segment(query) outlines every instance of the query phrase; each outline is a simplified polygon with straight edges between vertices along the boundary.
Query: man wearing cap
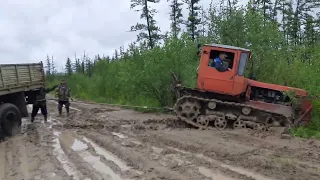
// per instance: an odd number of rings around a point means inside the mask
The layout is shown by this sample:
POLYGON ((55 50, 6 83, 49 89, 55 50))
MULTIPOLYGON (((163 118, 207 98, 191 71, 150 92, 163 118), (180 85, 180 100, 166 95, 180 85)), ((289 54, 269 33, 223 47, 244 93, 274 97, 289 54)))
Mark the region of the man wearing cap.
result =
POLYGON ((219 54, 219 57, 215 58, 211 64, 211 67, 214 67, 220 72, 230 71, 232 69, 224 67, 222 63, 222 61, 223 61, 227 58, 227 54, 223 52, 219 54))
POLYGON ((66 83, 65 79, 62 79, 61 83, 58 87, 56 93, 56 97, 58 97, 58 107, 59 115, 63 114, 62 113, 62 108, 64 104, 67 112, 67 116, 69 116, 69 108, 70 106, 69 97, 72 101, 70 90, 66 83))

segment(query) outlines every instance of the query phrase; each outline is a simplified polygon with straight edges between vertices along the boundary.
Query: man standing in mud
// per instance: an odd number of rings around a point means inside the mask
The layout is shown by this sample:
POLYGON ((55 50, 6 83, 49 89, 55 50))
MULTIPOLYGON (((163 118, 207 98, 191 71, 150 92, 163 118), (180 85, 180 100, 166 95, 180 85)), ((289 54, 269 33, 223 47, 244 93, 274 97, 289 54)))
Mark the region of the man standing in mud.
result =
POLYGON ((47 122, 47 111, 46 98, 46 94, 52 91, 58 87, 58 85, 56 85, 51 88, 40 88, 36 96, 36 100, 34 104, 33 105, 31 116, 31 122, 33 122, 35 117, 40 109, 41 109, 41 112, 44 117, 44 121, 47 122))
POLYGON ((56 92, 56 96, 58 99, 58 106, 59 116, 61 116, 62 112, 62 108, 64 104, 65 107, 67 112, 67 116, 69 116, 69 108, 70 106, 69 97, 72 101, 70 90, 66 83, 67 82, 63 79, 62 79, 61 83, 58 88, 56 92))

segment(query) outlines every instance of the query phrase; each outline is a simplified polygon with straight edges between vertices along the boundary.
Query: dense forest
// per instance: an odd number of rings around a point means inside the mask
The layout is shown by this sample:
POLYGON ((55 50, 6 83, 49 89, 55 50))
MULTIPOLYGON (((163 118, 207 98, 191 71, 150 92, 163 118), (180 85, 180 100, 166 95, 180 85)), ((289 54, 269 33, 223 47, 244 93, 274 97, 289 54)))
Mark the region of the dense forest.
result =
POLYGON ((128 29, 139 32, 136 42, 129 45, 128 50, 121 47, 115 50, 113 56, 103 56, 97 55, 92 60, 84 54, 83 57, 66 57, 65 73, 59 74, 55 71, 52 58, 47 57, 47 72, 50 85, 58 82, 60 76, 65 76, 74 96, 84 99, 111 103, 162 107, 167 106, 172 106, 173 102, 172 85, 173 81, 169 72, 172 71, 177 74, 185 86, 195 86, 196 70, 200 59, 196 54, 198 49, 196 44, 217 43, 238 46, 252 50, 253 71, 257 80, 307 89, 314 99, 314 109, 313 120, 309 127, 296 129, 293 133, 299 136, 306 137, 315 136, 320 139, 320 104, 317 98, 320 94, 320 2, 307 0, 263 0, 251 1, 245 6, 239 6, 237 1, 221 0, 219 4, 211 4, 204 8, 199 5, 199 0, 168 0, 170 10, 171 29, 168 33, 161 31, 154 16, 158 11, 150 6, 160 0, 131 0, 131 10, 139 12, 143 23, 128 25, 128 29), (182 9, 186 6, 189 13, 187 17, 183 16, 182 9))

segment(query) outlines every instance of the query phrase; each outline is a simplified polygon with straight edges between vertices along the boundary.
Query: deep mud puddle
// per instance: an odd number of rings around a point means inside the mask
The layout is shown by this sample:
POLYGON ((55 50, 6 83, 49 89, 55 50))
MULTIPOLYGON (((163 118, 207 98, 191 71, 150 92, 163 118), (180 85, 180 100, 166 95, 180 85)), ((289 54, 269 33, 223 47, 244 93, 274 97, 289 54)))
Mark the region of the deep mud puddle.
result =
POLYGON ((77 176, 76 169, 85 167, 89 170, 93 171, 92 175, 96 178, 100 178, 114 180, 122 180, 121 172, 126 172, 131 169, 126 163, 110 152, 100 147, 89 139, 85 137, 77 137, 76 133, 64 131, 62 132, 54 131, 55 137, 54 141, 56 142, 55 146, 57 154, 57 157, 64 166, 66 166, 66 169, 69 175, 77 176), (74 154, 69 158, 77 161, 75 162, 81 164, 81 167, 76 167, 76 164, 73 168, 66 160, 65 154, 74 154))
POLYGON ((113 154, 111 152, 107 151, 96 144, 90 140, 86 138, 83 138, 84 142, 85 140, 86 142, 91 144, 94 149, 96 153, 102 156, 107 160, 114 162, 122 171, 126 171, 132 168, 128 166, 127 165, 127 164, 113 154))
POLYGON ((73 176, 73 179, 78 180, 78 179, 80 180, 81 172, 78 172, 77 168, 76 167, 71 161, 68 157, 64 152, 61 146, 59 139, 58 139, 61 133, 56 131, 54 133, 55 137, 53 140, 54 144, 53 145, 54 148, 53 153, 59 161, 61 164, 63 168, 67 173, 69 176, 73 176))

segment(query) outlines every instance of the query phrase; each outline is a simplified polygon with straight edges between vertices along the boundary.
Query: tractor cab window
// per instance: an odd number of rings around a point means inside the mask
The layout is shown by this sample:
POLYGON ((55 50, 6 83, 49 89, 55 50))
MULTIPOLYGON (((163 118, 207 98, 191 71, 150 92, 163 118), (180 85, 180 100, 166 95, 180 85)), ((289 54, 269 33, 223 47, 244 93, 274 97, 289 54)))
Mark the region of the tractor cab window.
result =
POLYGON ((245 72, 246 63, 248 59, 248 53, 243 53, 245 52, 241 53, 239 65, 238 70, 238 74, 239 76, 243 76, 245 72))
POLYGON ((214 58, 215 60, 215 58, 219 58, 219 56, 221 53, 225 53, 227 55, 226 59, 222 61, 224 67, 232 69, 233 68, 234 58, 234 53, 222 51, 212 50, 210 52, 210 58, 208 66, 214 68, 215 68, 214 58))

